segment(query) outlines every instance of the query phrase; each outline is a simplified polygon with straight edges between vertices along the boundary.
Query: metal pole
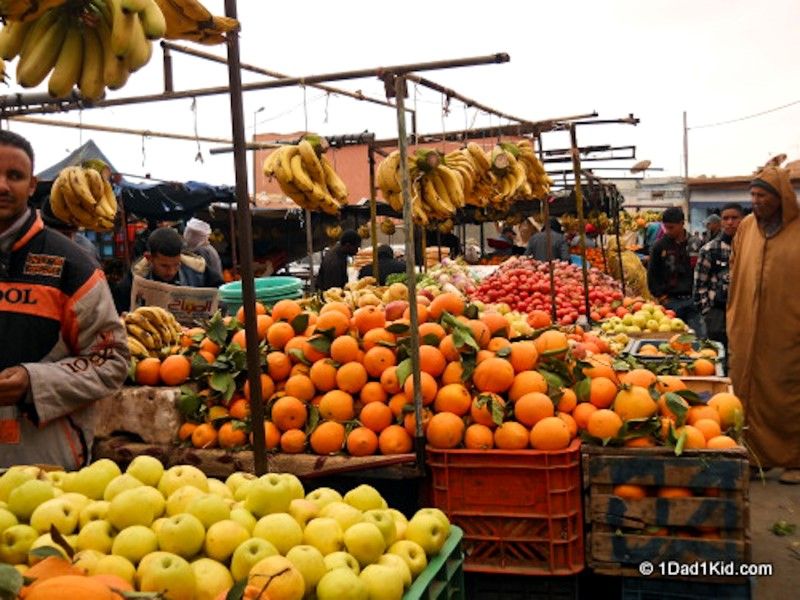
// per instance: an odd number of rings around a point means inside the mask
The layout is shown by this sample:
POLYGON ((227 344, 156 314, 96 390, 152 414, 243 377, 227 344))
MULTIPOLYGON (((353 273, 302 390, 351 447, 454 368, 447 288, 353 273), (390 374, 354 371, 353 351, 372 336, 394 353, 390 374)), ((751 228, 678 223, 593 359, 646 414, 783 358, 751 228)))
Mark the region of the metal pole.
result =
MULTIPOLYGON (((551 304, 551 318, 554 324, 558 321, 554 270, 552 251, 552 236, 550 223, 549 198, 542 198, 543 208, 543 216, 545 231, 547 251, 549 278, 549 284, 551 304)), ((540 161, 544 156, 541 134, 537 134, 536 138, 538 142, 540 161)))
MULTIPOLYGON (((239 249, 242 262, 242 292, 245 321, 246 348, 248 377, 251 393, 251 403, 250 408, 254 425, 252 429, 253 441, 254 466, 257 475, 263 475, 267 470, 264 424, 264 409, 262 400, 261 375, 258 344, 259 344, 255 304, 255 289, 253 267, 252 226, 248 194, 247 173, 247 160, 245 146, 245 129, 243 107, 238 30, 234 30, 226 34, 232 129, 233 140, 237 204, 237 214, 239 222, 239 249)), ((225 0, 226 17, 237 18, 236 0, 225 0)))
POLYGON ((404 76, 397 76, 394 81, 398 126, 398 145, 400 156, 401 182, 403 201, 403 217, 405 232, 405 246, 407 285, 408 289, 410 318, 410 356, 412 368, 411 374, 414 391, 413 397, 415 420, 415 445, 418 469, 424 473, 425 463, 424 449, 425 441, 422 425, 421 373, 420 369, 418 317, 418 308, 416 300, 416 278, 414 232, 412 213, 411 185, 407 159, 408 142, 407 138, 404 106, 406 89, 404 76))
POLYGON ((230 243, 232 263, 232 268, 234 276, 239 275, 239 270, 237 250, 234 213, 233 206, 229 204, 228 215, 230 238, 230 243))
POLYGON ((589 297, 588 280, 588 270, 586 256, 585 231, 585 225, 581 179, 580 152, 577 145, 575 124, 571 124, 569 129, 572 149, 572 159, 575 182, 576 208, 579 222, 579 238, 581 251, 583 255, 582 264, 582 271, 586 317, 590 326, 592 322, 589 297))
POLYGON ((309 289, 312 294, 316 291, 316 284, 314 272, 314 266, 313 253, 314 255, 313 242, 312 215, 310 209, 306 208, 304 214, 305 214, 306 234, 306 244, 309 266, 309 289))
POLYGON ((626 287, 623 258, 622 255, 623 250, 621 246, 620 235, 620 227, 619 210, 620 210, 618 198, 614 198, 614 205, 615 207, 614 216, 615 236, 617 245, 619 269, 623 296, 626 296, 626 287))
POLYGON ((164 87, 165 95, 174 92, 173 77, 172 59, 169 48, 165 47, 163 49, 163 65, 164 87))
POLYGON ((375 172, 375 163, 374 148, 372 142, 368 146, 369 180, 370 202, 370 234, 372 245, 372 262, 373 266, 372 271, 373 277, 380 283, 378 266, 377 233, 377 212, 376 195, 375 172))

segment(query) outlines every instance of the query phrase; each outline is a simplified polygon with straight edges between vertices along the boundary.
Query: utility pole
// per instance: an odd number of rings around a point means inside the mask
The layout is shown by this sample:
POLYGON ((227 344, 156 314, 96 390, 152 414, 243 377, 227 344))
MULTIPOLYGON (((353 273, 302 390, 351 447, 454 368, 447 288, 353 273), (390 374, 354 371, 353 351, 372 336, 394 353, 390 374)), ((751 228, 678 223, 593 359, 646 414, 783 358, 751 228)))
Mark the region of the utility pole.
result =
POLYGON ((683 111, 683 151, 684 173, 684 211, 686 216, 687 224, 690 224, 690 193, 688 180, 689 176, 689 171, 688 167, 689 163, 688 158, 688 136, 687 111, 683 111))

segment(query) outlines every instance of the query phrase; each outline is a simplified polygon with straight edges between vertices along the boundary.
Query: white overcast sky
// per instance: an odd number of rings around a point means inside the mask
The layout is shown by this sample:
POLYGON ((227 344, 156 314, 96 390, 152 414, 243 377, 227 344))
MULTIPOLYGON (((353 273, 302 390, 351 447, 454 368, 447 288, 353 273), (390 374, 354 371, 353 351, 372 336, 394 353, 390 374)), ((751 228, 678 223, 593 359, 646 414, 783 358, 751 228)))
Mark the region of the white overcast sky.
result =
MULTIPOLYGON (((507 52, 512 58, 507 64, 428 72, 423 75, 504 112, 533 120, 598 111, 601 118, 617 118, 632 113, 642 120, 639 126, 601 126, 579 129, 580 144, 637 145, 637 159, 648 159, 666 175, 682 175, 682 111, 688 111, 689 127, 730 120, 800 100, 800 3, 796 0, 685 0, 513 1, 497 4, 467 0, 382 2, 353 0, 293 2, 239 0, 242 61, 298 76, 507 52)), ((194 180, 233 185, 233 154, 209 155, 212 144, 200 143, 203 162, 196 161, 196 143, 11 123, 10 128, 32 139, 37 153, 37 171, 55 162, 92 137, 120 171, 171 180, 194 180)), ((394 110, 325 93, 313 88, 302 88, 245 93, 246 137, 252 136, 254 119, 258 132, 292 132, 306 128, 325 134, 345 134, 369 130, 384 138, 397 135, 394 110)), ((690 130, 689 175, 746 175, 773 155, 784 151, 792 159, 800 159, 800 103, 766 115, 728 125, 690 130)), ((196 123, 189 99, 154 104, 73 112, 56 118, 71 121, 192 134, 196 123)), ((411 86, 409 104, 418 108, 420 133, 498 124, 498 120, 452 102, 450 116, 443 120, 439 94, 411 86)), ((176 90, 228 84, 226 67, 183 56, 174 56, 176 90)), ((229 99, 225 96, 197 100, 197 130, 201 135, 230 137, 229 99)), ((161 50, 157 48, 149 65, 131 77, 126 87, 109 98, 157 92, 162 89, 161 50)), ((383 85, 371 78, 330 84, 380 97, 383 85)), ((563 147, 568 141, 558 133, 545 137, 545 147, 563 147)), ((205 0, 215 14, 224 14, 223 0, 205 0)), ((8 93, 22 91, 11 79, 8 93)), ((265 78, 244 74, 245 82, 265 78)), ((224 55, 224 45, 209 50, 224 55)))

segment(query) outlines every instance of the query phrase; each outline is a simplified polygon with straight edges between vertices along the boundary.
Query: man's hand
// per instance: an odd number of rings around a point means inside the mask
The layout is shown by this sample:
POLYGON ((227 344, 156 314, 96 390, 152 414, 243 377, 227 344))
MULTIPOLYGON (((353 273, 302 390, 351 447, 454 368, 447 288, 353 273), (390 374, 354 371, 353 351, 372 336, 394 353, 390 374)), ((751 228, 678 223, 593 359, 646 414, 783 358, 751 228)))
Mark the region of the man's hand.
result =
POLYGON ((0 371, 0 406, 9 406, 17 404, 26 394, 30 384, 29 376, 27 370, 21 366, 16 366, 0 371))

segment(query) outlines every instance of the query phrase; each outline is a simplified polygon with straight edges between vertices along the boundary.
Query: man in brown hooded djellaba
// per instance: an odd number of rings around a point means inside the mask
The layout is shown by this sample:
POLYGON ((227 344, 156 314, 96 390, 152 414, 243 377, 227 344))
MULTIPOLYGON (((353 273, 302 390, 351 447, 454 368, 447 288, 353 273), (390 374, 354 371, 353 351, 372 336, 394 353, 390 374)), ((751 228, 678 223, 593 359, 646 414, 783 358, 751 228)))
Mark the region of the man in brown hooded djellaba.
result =
POLYGON ((747 429, 746 438, 759 463, 765 467, 783 467, 782 483, 800 483, 800 217, 800 208, 787 170, 770 166, 758 173, 750 188, 753 212, 742 221, 733 244, 730 272, 731 280, 727 317, 730 352, 730 371, 735 392, 744 402, 747 429))

